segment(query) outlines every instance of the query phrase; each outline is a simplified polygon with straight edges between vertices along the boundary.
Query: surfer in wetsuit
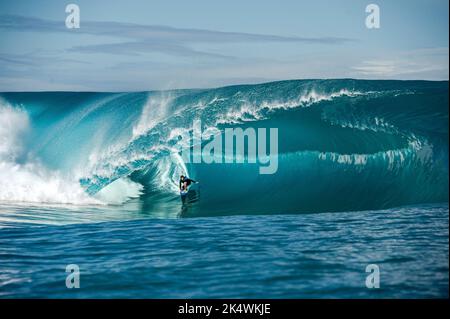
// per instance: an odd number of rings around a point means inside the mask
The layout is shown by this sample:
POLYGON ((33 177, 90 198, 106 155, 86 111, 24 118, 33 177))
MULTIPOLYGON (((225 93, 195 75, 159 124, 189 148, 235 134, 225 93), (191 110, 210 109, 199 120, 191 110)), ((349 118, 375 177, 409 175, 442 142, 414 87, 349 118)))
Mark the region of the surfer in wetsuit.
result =
POLYGON ((185 175, 181 175, 180 178, 179 187, 180 191, 186 191, 188 190, 188 186, 192 183, 197 183, 197 182, 184 176, 185 175))

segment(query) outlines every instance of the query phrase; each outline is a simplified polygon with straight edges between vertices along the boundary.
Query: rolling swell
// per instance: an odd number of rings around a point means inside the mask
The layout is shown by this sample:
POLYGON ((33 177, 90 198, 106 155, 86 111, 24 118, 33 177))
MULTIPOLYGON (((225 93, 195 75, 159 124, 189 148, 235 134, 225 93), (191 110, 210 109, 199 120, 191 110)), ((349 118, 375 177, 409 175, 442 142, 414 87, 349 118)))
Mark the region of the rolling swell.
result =
POLYGON ((410 204, 448 201, 448 82, 401 81, 317 80, 301 80, 237 86, 214 89, 112 94, 100 93, 2 93, 5 103, 28 113, 32 124, 31 133, 24 139, 26 152, 13 160, 19 164, 36 157, 48 170, 62 172, 64 183, 74 183, 84 189, 87 197, 109 204, 107 192, 117 194, 117 181, 126 180, 119 192, 129 194, 122 201, 137 197, 151 208, 152 204, 177 200, 177 177, 184 172, 201 181, 200 198, 185 211, 186 215, 197 216, 231 214, 265 214, 378 209, 410 204), (279 131, 279 161, 277 174, 260 176, 257 164, 186 164, 174 151, 178 132, 191 130, 194 119, 201 119, 203 127, 221 135, 225 127, 277 127, 279 131))

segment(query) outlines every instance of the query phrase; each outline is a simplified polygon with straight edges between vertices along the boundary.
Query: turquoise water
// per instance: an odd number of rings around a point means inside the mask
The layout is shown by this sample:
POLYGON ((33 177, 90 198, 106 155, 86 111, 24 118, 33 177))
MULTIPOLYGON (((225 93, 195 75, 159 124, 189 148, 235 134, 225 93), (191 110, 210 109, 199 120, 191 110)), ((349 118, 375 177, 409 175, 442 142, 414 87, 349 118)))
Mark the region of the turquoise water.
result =
POLYGON ((414 204, 448 202, 448 82, 405 81, 317 80, 298 80, 200 90, 124 93, 79 93, 75 92, 43 93, 0 93, 0 111, 6 127, 0 134, 4 144, 0 150, 0 181, 9 180, 8 184, 0 182, 0 201, 66 204, 121 204, 138 196, 147 211, 164 211, 167 203, 178 200, 177 182, 180 175, 184 173, 201 182, 200 201, 188 211, 191 216, 203 216, 237 214, 263 214, 371 210, 414 204), (203 131, 208 129, 221 136, 225 128, 278 128, 278 170, 273 175, 260 175, 259 164, 223 164, 187 163, 176 155, 180 132, 192 132, 193 120, 201 120, 203 131))
POLYGON ((5 297, 311 297, 448 297, 448 82, 343 80, 299 80, 208 89, 118 93, 47 92, 0 93, 0 296, 5 297), (192 133, 194 120, 201 120, 202 129, 223 137, 225 128, 278 128, 278 170, 272 175, 261 175, 257 164, 248 163, 248 154, 241 154, 244 163, 221 164, 189 163, 178 154, 181 133, 192 133), (82 272, 82 289, 65 289, 65 266, 70 263, 78 264, 82 272), (380 289, 365 289, 365 266, 379 263, 382 279, 380 289), (199 181, 185 204, 180 201, 177 186, 181 173, 199 181))

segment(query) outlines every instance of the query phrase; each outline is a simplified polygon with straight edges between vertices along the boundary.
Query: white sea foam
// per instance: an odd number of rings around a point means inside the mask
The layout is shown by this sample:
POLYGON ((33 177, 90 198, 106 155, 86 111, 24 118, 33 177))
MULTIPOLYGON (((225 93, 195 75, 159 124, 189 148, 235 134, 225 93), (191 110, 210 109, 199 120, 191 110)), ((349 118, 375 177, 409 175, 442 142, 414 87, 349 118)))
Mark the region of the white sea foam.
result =
POLYGON ((0 201, 7 202, 20 202, 58 204, 77 204, 82 205, 101 204, 103 203, 88 196, 77 182, 70 181, 70 178, 64 178, 59 172, 51 172, 40 165, 35 163, 19 164, 4 162, 0 162, 0 201))
POLYGON ((0 160, 5 161, 13 161, 22 154, 23 150, 22 144, 22 140, 29 130, 29 121, 27 113, 20 109, 15 109, 4 101, 0 100, 0 160))
POLYGON ((117 205, 121 204, 131 199, 136 198, 143 194, 143 186, 140 184, 132 181, 128 178, 122 178, 115 181, 108 185, 97 193, 94 197, 104 203, 112 204, 117 205))
POLYGON ((15 108, 2 100, 0 103, 0 201, 7 202, 51 203, 72 204, 101 204, 101 202, 88 196, 77 182, 71 179, 67 176, 63 176, 60 172, 50 170, 44 167, 38 160, 27 154, 23 146, 24 141, 26 134, 29 130, 29 119, 27 113, 19 108, 15 108), (24 162, 17 162, 18 157, 22 156, 29 159, 24 162))
POLYGON ((346 165, 364 166, 371 162, 377 161, 377 159, 381 158, 389 170, 394 170, 402 167, 408 158, 421 161, 423 163, 431 161, 433 156, 433 151, 431 146, 426 141, 422 141, 414 136, 411 136, 407 147, 399 149, 396 149, 379 152, 372 154, 341 154, 333 152, 318 152, 318 159, 325 161, 332 161, 339 164, 346 165))
POLYGON ((330 101, 336 98, 344 96, 350 97, 354 97, 366 94, 358 91, 350 91, 346 89, 341 89, 341 90, 329 93, 319 93, 315 90, 311 90, 299 95, 298 97, 285 101, 278 100, 264 101, 258 104, 243 100, 238 108, 231 109, 221 116, 218 117, 217 124, 233 124, 264 119, 264 112, 283 109, 285 110, 300 107, 309 107, 317 103, 325 101, 330 101))

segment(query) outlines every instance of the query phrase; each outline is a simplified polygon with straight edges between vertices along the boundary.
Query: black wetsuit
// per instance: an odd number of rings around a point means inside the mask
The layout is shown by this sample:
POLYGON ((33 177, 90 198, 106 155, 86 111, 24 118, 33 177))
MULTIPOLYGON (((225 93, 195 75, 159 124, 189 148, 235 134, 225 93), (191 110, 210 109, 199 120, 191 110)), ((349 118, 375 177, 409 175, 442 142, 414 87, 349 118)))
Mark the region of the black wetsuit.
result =
POLYGON ((184 183, 186 183, 187 188, 191 183, 195 183, 197 182, 193 180, 188 178, 184 178, 184 180, 181 180, 180 178, 179 189, 181 190, 184 183))

